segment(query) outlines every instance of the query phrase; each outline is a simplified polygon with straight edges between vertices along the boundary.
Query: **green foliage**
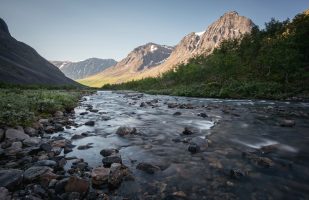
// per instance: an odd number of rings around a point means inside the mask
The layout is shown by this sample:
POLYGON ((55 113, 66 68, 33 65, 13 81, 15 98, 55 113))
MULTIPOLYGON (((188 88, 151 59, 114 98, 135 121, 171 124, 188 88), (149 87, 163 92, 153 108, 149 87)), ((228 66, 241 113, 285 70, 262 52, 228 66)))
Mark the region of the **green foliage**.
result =
POLYGON ((59 110, 72 110, 77 104, 82 92, 80 91, 49 90, 27 90, 15 88, 13 89, 0 89, 0 125, 14 126, 17 125, 29 125, 34 120, 36 116, 43 115, 50 115, 54 113, 59 110))
POLYGON ((264 30, 261 30, 257 27, 253 27, 251 34, 246 34, 241 38, 222 42, 221 46, 214 50, 212 54, 206 57, 200 56, 190 59, 188 63, 179 65, 175 70, 168 71, 158 78, 148 78, 137 81, 133 81, 121 84, 103 86, 103 89, 127 89, 148 92, 154 94, 168 94, 184 96, 209 97, 230 98, 256 98, 281 99, 293 96, 302 96, 308 98, 309 90, 309 15, 300 14, 295 17, 292 22, 288 20, 281 22, 274 19, 267 23, 264 30))

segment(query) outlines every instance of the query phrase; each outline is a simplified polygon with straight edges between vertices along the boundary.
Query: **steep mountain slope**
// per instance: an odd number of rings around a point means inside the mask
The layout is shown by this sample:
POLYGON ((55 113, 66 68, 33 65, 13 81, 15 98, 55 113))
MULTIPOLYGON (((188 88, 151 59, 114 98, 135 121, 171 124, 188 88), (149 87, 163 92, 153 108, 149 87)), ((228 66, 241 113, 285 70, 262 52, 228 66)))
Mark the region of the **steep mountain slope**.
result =
POLYGON ((115 60, 111 59, 90 58, 83 61, 78 62, 62 61, 51 61, 51 63, 58 67, 66 76, 74 80, 79 79, 85 78, 92 75, 96 74, 116 64, 117 63, 115 60))
MULTIPOLYGON (((112 70, 108 70, 80 81, 81 83, 92 86, 101 86, 107 83, 116 83, 125 82, 131 80, 157 76, 171 69, 180 63, 185 63, 188 59, 200 54, 208 55, 217 47, 218 47, 223 40, 237 38, 241 37, 244 33, 249 33, 254 25, 252 21, 244 16, 240 16, 236 11, 226 13, 208 27, 205 31, 197 33, 193 32, 184 37, 176 46, 170 56, 161 64, 150 68, 146 68, 141 71, 136 70, 135 64, 131 62, 126 64, 125 67, 119 67, 112 70)), ((127 62, 127 59, 122 60, 127 62)))
POLYGON ((135 74, 139 74, 144 71, 148 70, 157 66, 164 62, 170 55, 174 48, 169 46, 164 45, 160 45, 153 43, 148 43, 138 47, 128 54, 128 56, 119 62, 114 66, 109 68, 98 74, 85 79, 79 80, 79 82, 87 85, 96 86, 102 86, 101 79, 109 79, 108 83, 109 82, 122 82, 128 80, 128 78, 137 76, 135 74))
POLYGON ((38 54, 34 49, 27 45, 14 39, 10 34, 7 26, 3 19, 0 18, 0 82, 20 84, 40 84, 63 85, 71 84, 76 85, 78 84, 72 80, 68 78, 56 67, 50 63, 38 54))

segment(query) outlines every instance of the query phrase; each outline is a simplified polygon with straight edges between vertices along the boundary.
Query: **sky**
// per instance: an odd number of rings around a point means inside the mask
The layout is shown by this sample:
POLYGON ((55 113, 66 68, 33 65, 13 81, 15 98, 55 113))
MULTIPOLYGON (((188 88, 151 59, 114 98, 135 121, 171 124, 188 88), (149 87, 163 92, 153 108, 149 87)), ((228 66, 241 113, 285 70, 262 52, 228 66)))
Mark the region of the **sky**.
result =
POLYGON ((226 12, 235 10, 241 15, 251 18, 254 23, 263 28, 265 23, 273 17, 279 20, 284 20, 288 18, 292 18, 297 14, 309 8, 309 0, 0 0, 0 17, 4 19, 8 25, 11 33, 17 40, 24 42, 36 49, 42 56, 49 60, 57 60, 80 61, 91 57, 121 59, 136 47, 151 42, 174 46, 186 35, 191 32, 199 32, 204 30, 213 22, 226 12))

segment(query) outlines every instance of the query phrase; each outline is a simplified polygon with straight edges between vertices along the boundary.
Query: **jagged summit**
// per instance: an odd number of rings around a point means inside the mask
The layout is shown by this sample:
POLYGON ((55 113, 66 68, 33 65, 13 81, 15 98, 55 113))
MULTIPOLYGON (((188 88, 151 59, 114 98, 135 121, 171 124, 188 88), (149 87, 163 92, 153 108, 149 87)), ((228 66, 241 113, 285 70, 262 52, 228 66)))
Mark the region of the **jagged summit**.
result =
POLYGON ((1 17, 0 20, 0 32, 6 33, 6 34, 10 35, 10 33, 7 25, 3 19, 1 17))

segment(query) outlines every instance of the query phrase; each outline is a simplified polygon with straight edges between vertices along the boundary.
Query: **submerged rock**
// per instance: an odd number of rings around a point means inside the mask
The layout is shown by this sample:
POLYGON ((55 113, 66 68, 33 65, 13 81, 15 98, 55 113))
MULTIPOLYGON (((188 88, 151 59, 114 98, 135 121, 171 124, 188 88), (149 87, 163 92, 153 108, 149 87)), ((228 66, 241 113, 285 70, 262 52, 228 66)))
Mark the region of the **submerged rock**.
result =
POLYGON ((94 143, 89 143, 85 145, 81 145, 76 148, 79 150, 85 150, 91 148, 93 148, 92 144, 94 143))
POLYGON ((120 136, 124 136, 134 134, 138 133, 137 132, 136 128, 126 127, 119 127, 116 132, 116 134, 120 136))
POLYGON ((5 170, 0 170, 0 187, 6 187, 8 189, 12 190, 16 188, 17 186, 21 184, 22 180, 23 171, 16 169, 9 169, 5 170))
POLYGON ((149 174, 154 174, 156 172, 162 170, 157 166, 153 165, 149 163, 139 163, 136 168, 149 174))
POLYGON ((109 156, 113 154, 117 154, 119 151, 116 149, 104 149, 100 151, 100 154, 104 157, 105 157, 109 156))

